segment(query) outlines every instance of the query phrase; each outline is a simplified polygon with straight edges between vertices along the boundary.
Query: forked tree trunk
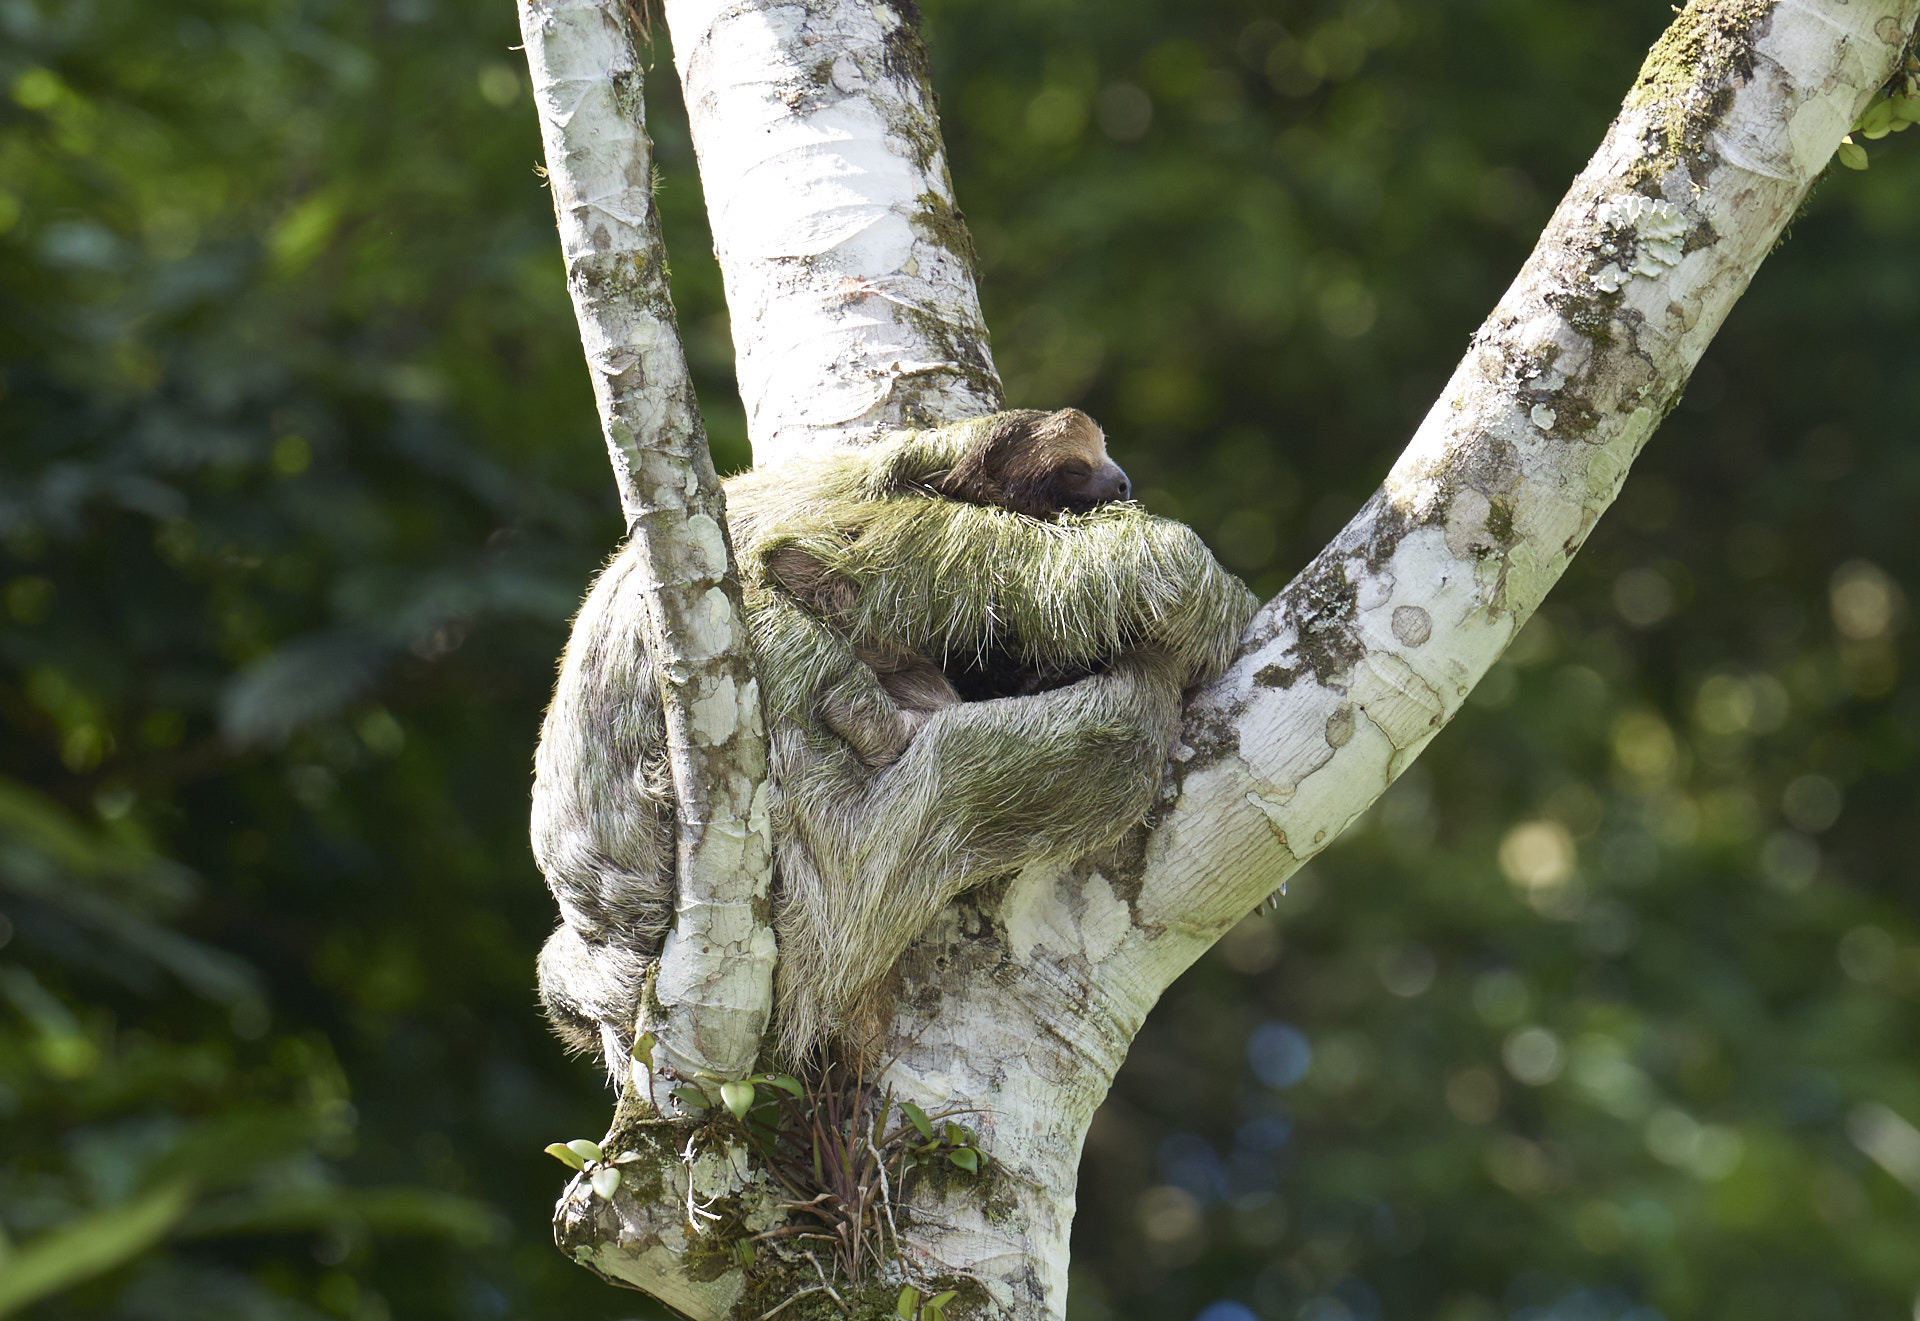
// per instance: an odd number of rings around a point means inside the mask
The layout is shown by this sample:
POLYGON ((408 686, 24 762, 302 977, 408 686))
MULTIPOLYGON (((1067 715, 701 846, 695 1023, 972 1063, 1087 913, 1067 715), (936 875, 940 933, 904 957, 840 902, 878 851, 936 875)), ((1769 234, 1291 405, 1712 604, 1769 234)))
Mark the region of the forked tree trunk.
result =
POLYGON ((639 1025, 659 1040, 660 1065, 736 1078, 752 1068, 770 1008, 774 939, 766 914, 773 859, 766 800, 768 754, 757 682, 746 645, 746 622, 725 520, 725 509, 677 328, 652 184, 654 165, 645 125, 641 67, 627 9, 595 0, 542 0, 521 6, 522 25, 571 295, 630 538, 642 550, 648 573, 645 626, 661 676, 666 741, 678 811, 676 837, 677 919, 663 950, 654 995, 659 1019, 639 1025))
MULTIPOLYGON (((961 1288, 946 1314, 1039 1320, 1064 1315, 1068 1240, 1081 1140, 1139 1025, 1165 988, 1219 936, 1369 807, 1449 719, 1564 570, 1837 144, 1906 51, 1920 0, 1694 0, 1652 51, 1620 114, 1384 484, 1333 542, 1254 621, 1234 670, 1192 703, 1154 822, 1109 856, 1057 871, 1031 871, 963 896, 909 951, 887 1085, 928 1109, 971 1108, 994 1163, 985 1178, 930 1181, 908 1196, 890 1281, 846 1302, 887 1312, 902 1280, 961 1288)), ((951 420, 997 407, 999 397, 910 6, 836 0, 668 0, 667 11, 727 290, 756 457, 764 462, 867 439, 893 425, 951 420)), ((660 1154, 609 1204, 577 1184, 558 1210, 562 1243, 605 1275, 643 1286, 696 1318, 757 1318, 816 1282, 814 1272, 689 1230, 689 1207, 719 1199, 749 1232, 774 1222, 765 1182, 747 1163, 710 1148, 685 1165, 629 1124, 622 1136, 660 1154)), ((780 1315, 836 1314, 821 1290, 780 1315)))

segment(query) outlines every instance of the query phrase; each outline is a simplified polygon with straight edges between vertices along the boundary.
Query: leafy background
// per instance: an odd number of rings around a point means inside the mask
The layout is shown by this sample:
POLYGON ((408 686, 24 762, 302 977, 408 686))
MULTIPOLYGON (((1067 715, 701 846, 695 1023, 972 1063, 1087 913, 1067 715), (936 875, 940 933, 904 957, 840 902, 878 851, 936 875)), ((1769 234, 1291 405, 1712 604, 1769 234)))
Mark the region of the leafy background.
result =
MULTIPOLYGON (((545 1222, 562 1173, 539 1147, 598 1130, 609 1103, 587 1064, 564 1060, 535 1013, 530 961, 553 916, 523 841, 530 747, 570 611, 619 529, 563 285, 511 9, 425 0, 0 0, 0 1255, 0 1314, 139 1321, 653 1316, 556 1255, 545 1222)), ((1736 313, 1585 554, 1461 719, 1364 822, 1180 982, 1148 1025, 1089 1139, 1075 1240, 1072 1317, 1464 1321, 1903 1320, 1920 1292, 1920 940, 1912 875, 1920 725, 1904 582, 1915 580, 1919 166, 1906 139, 1886 138, 1867 173, 1827 179, 1736 313)), ((1083 406, 1102 419, 1152 508, 1190 520, 1258 588, 1276 589, 1378 481, 1600 134, 1669 10, 1661 1, 931 0, 926 7, 949 143, 1012 403, 1083 406)), ((651 87, 677 296, 721 465, 745 462, 728 327, 665 47, 651 87)))

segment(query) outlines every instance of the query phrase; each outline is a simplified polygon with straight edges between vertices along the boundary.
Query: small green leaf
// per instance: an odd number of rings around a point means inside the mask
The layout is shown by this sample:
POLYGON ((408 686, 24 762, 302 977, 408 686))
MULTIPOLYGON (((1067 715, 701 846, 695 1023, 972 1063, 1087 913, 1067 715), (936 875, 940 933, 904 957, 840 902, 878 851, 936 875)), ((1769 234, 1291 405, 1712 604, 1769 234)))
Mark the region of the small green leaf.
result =
POLYGON ((610 1163, 619 1166, 629 1165, 642 1159, 642 1154, 632 1150, 626 1150, 611 1158, 610 1163))
POLYGON ((946 1290, 928 1299, 926 1304, 938 1308, 942 1308, 957 1297, 957 1290, 946 1290))
POLYGON ((657 1042, 656 1036, 650 1032, 639 1035, 634 1042, 631 1053, 632 1057, 646 1066, 650 1070, 654 1067, 654 1048, 657 1042))
POLYGON ((949 1153, 949 1159, 954 1165, 971 1173, 978 1173, 979 1165, 979 1153, 971 1148, 962 1148, 949 1153))
POLYGON ((923 1110, 912 1102, 903 1101, 899 1104, 902 1112, 920 1133, 925 1138, 931 1140, 934 1135, 933 1125, 923 1110))
POLYGON ((1848 169, 1863 170, 1868 167, 1868 159, 1863 147, 1849 141, 1841 144, 1837 152, 1837 160, 1848 169))
POLYGON ((742 1239, 736 1243, 736 1256, 743 1268, 751 1268, 756 1262, 756 1252, 750 1240, 742 1239))
POLYGON ((680 1085, 674 1088, 671 1095, 690 1110, 706 1110, 710 1104, 707 1097, 699 1087, 689 1083, 680 1085))
POLYGON ((576 1171, 583 1170, 585 1161, 573 1148, 570 1144, 553 1143, 545 1147, 544 1151, 576 1171))
POLYGON ((756 1093, 755 1087, 752 1083, 743 1081, 727 1081, 720 1084, 721 1097, 728 1110, 738 1119, 743 1120, 753 1105, 756 1093))
POLYGON ((591 1183, 595 1193, 603 1199, 611 1200, 620 1188, 623 1175, 619 1169, 611 1167, 602 1167, 591 1176, 591 1183))
POLYGON ((765 1076, 764 1081, 770 1085, 787 1092, 796 1098, 804 1098, 804 1089, 801 1083, 792 1076, 783 1074, 774 1074, 765 1076))
POLYGON ((1875 100, 1862 115, 1859 122, 1860 129, 1870 137, 1882 136, 1890 126, 1895 113, 1894 104, 1891 100, 1883 98, 1875 100))
POLYGON ((945 1125, 944 1138, 949 1145, 959 1147, 967 1145, 963 1131, 957 1123, 949 1120, 945 1125))
POLYGON ((577 1139, 565 1144, 584 1162, 599 1162, 605 1159, 603 1150, 597 1143, 584 1139, 577 1139))
POLYGON ((1920 121, 1920 98, 1909 95, 1893 99, 1890 103, 1893 117, 1896 121, 1907 122, 1920 121))
POLYGON ((896 1316, 905 1321, 914 1321, 920 1297, 919 1291, 909 1283, 901 1288, 896 1305, 896 1316))

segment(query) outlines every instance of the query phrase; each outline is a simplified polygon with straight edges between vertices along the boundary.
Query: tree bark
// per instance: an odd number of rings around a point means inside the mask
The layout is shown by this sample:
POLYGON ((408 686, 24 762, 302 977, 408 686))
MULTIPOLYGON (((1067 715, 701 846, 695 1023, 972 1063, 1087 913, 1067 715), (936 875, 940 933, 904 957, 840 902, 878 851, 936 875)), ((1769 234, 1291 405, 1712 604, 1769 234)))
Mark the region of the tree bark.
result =
POLYGON ((768 756, 758 687, 747 646, 741 591, 727 532, 723 493, 713 468, 670 297, 665 252, 652 195, 652 146, 645 127, 642 79, 631 22, 623 0, 522 0, 520 15, 571 294, 628 529, 647 564, 650 646, 661 674, 668 750, 677 806, 677 916, 662 953, 645 1031, 656 1036, 655 1065, 738 1078, 752 1069, 770 1010, 774 943, 768 907, 772 852, 766 800, 768 756))
POLYGON ((669 0, 666 9, 734 328, 736 369, 757 463, 768 464, 827 444, 870 439, 890 429, 958 420, 998 410, 1003 398, 978 300, 973 248, 954 198, 915 11, 909 4, 803 0, 669 0))
MULTIPOLYGON (((1196 698, 1150 825, 1109 855, 984 886, 956 902, 907 954, 888 1085, 927 1108, 973 1108, 994 1163, 986 1177, 924 1186, 903 1209, 901 1278, 966 1282, 949 1316, 1062 1317, 1077 1163, 1086 1128, 1140 1024, 1163 990, 1224 931, 1366 810, 1449 720, 1577 552, 1724 319, 1868 100, 1895 70, 1913 31, 1920 0, 1694 0, 1652 51, 1620 114, 1382 487, 1324 551, 1255 619, 1233 672, 1196 698)), ((858 439, 903 421, 944 421, 994 407, 997 397, 914 30, 896 8, 830 0, 669 0, 668 10, 736 330, 756 454, 763 462, 858 439)), ((564 1239, 600 1270, 635 1282, 673 1274, 675 1305, 702 1319, 761 1317, 769 1278, 788 1267, 764 1255, 750 1271, 701 1253, 672 1198, 730 1200, 749 1227, 764 1210, 751 1169, 708 1152, 687 1166, 664 1161, 658 1193, 600 1204, 578 1190, 561 1208, 564 1239)))

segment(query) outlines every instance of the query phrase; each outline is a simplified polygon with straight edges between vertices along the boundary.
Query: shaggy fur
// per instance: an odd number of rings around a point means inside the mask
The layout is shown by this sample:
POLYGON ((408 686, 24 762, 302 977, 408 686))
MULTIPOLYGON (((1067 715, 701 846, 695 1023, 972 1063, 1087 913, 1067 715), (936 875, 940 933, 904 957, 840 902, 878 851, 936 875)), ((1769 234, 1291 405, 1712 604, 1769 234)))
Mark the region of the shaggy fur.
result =
MULTIPOLYGON (((921 484, 929 491, 954 499, 1051 520, 1063 512, 1086 512, 1131 495, 1128 475, 1107 456, 1103 431, 1084 413, 1068 408, 1051 414, 1025 409, 995 415, 973 430, 964 452, 950 468, 930 474, 921 484)), ((1100 663, 1038 664, 1023 660, 998 642, 982 654, 947 658, 945 670, 932 660, 895 648, 857 642, 856 651, 907 715, 910 734, 924 714, 959 701, 1032 695, 1096 673, 1100 663)), ((841 624, 858 594, 858 585, 791 544, 770 553, 767 570, 780 586, 827 618, 841 624)), ((847 727, 830 709, 827 723, 862 747, 860 731, 847 727)), ((862 751, 869 764, 883 764, 862 751)))
MULTIPOLYGON (((1049 521, 951 497, 943 488, 994 459, 1019 458, 1070 436, 1085 454, 1084 414, 1016 413, 894 436, 869 448, 747 472, 726 484, 730 516, 771 740, 776 881, 776 1025, 780 1054, 797 1061, 824 1043, 868 1047, 884 1018, 885 975, 909 942, 962 889, 1035 863, 1074 858, 1108 843, 1145 815, 1176 727, 1182 690, 1223 670, 1256 603, 1188 528, 1115 503, 1049 521), (1100 666, 1102 671, 1037 695, 963 703, 940 671, 999 654, 1036 669, 1100 666)), ((536 761, 533 844, 564 918, 541 958, 542 996, 563 1039, 618 1063, 628 1048, 646 970, 656 956, 672 906, 672 796, 659 764, 663 734, 633 556, 623 551, 596 584, 576 623, 536 761)))

